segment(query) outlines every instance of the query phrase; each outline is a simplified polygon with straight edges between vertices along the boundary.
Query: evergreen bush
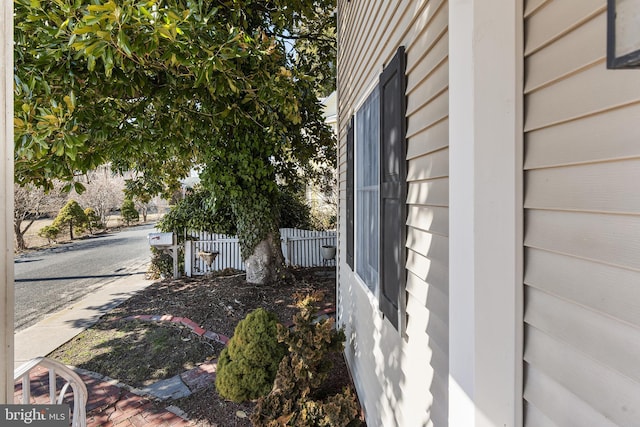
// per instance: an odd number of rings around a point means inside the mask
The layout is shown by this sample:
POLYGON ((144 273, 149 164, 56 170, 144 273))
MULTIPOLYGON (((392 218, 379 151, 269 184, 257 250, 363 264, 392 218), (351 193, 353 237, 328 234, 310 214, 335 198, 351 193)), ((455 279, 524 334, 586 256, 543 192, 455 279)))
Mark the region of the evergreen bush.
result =
POLYGON ((256 399, 269 393, 272 387, 277 370, 286 350, 284 345, 278 342, 278 320, 275 314, 259 308, 246 316, 237 326, 227 346, 220 355, 217 367, 216 386, 219 395, 235 402, 241 402, 256 399))
POLYGON ((68 226, 71 241, 74 238, 73 231, 80 231, 84 230, 84 226, 86 225, 87 219, 83 209, 75 200, 72 199, 67 202, 63 208, 61 208, 52 225, 59 228, 61 230, 63 226, 68 226))
POLYGON ((53 241, 55 241, 59 233, 60 233, 60 229, 56 226, 52 225, 48 225, 41 228, 38 232, 39 236, 47 239, 49 244, 53 241))
POLYGON ((330 355, 342 352, 345 338, 343 331, 334 329, 334 322, 331 318, 318 322, 314 321, 319 303, 322 299, 322 293, 315 293, 306 297, 298 296, 298 304, 299 311, 294 317, 294 326, 290 329, 279 326, 279 340, 287 344, 289 353, 282 360, 278 369, 273 390, 266 396, 259 399, 251 420, 255 427, 278 427, 282 426, 311 427, 342 427, 358 425, 359 406, 353 392, 348 388, 339 393, 327 397, 317 394, 332 368, 330 355))
POLYGON ((135 207, 135 205, 132 199, 126 198, 123 203, 121 210, 122 219, 125 221, 127 226, 129 226, 131 221, 139 221, 139 214, 135 207))

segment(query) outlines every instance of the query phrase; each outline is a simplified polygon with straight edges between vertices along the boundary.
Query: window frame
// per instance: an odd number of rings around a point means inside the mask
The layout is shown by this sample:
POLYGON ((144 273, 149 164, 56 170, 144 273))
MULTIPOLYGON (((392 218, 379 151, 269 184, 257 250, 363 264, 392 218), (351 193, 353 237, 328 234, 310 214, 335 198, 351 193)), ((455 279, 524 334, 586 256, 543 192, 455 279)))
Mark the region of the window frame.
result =
POLYGON ((362 136, 358 134, 360 122, 359 114, 374 98, 378 101, 374 103, 377 107, 375 120, 368 124, 377 126, 376 132, 377 136, 375 146, 370 148, 377 158, 377 175, 376 184, 367 186, 375 195, 376 199, 379 199, 379 188, 380 184, 379 173, 380 131, 379 127, 380 123, 380 108, 379 85, 377 81, 362 99, 354 113, 353 122, 354 135, 353 138, 354 167, 353 198, 354 202, 353 213, 354 252, 353 257, 353 270, 355 275, 366 290, 367 289, 378 301, 379 291, 379 254, 380 242, 379 238, 380 222, 380 210, 379 201, 376 207, 376 222, 375 227, 377 246, 376 255, 375 278, 365 277, 361 274, 361 248, 363 244, 360 232, 364 222, 360 220, 361 210, 360 199, 364 186, 359 186, 359 181, 362 165, 359 164, 360 145, 362 142, 362 136), (374 278, 373 284, 369 281, 374 278))

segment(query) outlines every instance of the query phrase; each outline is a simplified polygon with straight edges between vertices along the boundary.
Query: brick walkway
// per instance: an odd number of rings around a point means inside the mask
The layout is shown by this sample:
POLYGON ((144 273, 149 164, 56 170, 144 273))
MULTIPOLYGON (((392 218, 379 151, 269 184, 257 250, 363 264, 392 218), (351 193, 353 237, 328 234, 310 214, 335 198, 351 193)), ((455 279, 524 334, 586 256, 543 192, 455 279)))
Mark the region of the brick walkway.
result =
MULTIPOLYGON (((107 427, 116 426, 127 427, 132 426, 136 427, 147 426, 151 427, 192 426, 193 424, 171 411, 171 407, 162 407, 145 397, 139 396, 126 389, 117 386, 109 382, 83 374, 80 375, 88 390, 87 415, 87 427, 107 427)), ((48 370, 36 367, 31 374, 31 404, 48 404, 48 393, 49 389, 48 378, 48 370)), ((14 403, 21 403, 22 389, 21 380, 15 384, 14 403)), ((72 396, 70 390, 65 396, 65 403, 72 404, 72 396)))

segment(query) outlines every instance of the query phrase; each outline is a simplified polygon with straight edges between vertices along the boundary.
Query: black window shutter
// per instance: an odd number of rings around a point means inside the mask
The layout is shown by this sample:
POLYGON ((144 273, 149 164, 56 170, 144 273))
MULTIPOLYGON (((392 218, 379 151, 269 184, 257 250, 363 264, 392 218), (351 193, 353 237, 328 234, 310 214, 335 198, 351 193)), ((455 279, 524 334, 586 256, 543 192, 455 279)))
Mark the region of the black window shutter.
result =
POLYGON ((404 47, 400 47, 395 55, 380 76, 380 133, 381 137, 380 150, 380 239, 381 246, 379 267, 380 299, 380 309, 397 330, 400 326, 400 298, 404 298, 406 253, 405 245, 406 237, 405 223, 406 219, 406 150, 405 59, 404 47))
POLYGON ((347 155, 346 200, 347 204, 346 209, 346 234, 346 261, 352 271, 354 267, 354 118, 351 116, 347 129, 347 155))

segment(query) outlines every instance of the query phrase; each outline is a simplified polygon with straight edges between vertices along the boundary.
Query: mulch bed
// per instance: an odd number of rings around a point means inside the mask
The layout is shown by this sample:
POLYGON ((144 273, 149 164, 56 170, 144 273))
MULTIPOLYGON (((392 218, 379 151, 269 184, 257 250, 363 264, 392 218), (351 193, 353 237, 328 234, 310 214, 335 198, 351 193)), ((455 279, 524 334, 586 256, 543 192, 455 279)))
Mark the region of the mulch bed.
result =
MULTIPOLYGON (((134 315, 168 315, 188 318, 207 330, 231 337, 238 322, 254 309, 263 308, 276 314, 282 324, 289 324, 297 310, 294 297, 296 293, 305 295, 320 290, 326 295, 321 309, 335 309, 335 270, 331 268, 292 269, 292 277, 274 285, 258 286, 248 284, 241 272, 227 271, 222 274, 193 278, 166 279, 153 284, 109 313, 96 325, 97 329, 119 324, 121 319, 134 315)), ((212 385, 187 397, 171 402, 187 413, 191 420, 202 426, 252 426, 247 416, 252 413, 254 403, 237 404, 221 398, 212 385)), ((334 368, 326 388, 327 392, 339 392, 351 382, 343 357, 339 356, 334 359, 334 368)), ((113 353, 114 360, 126 360, 126 355, 113 353)), ((165 357, 178 357, 180 352, 168 351, 165 357)), ((210 351, 202 356, 202 363, 212 358, 210 351)), ((191 341, 180 340, 180 346, 189 346, 191 341)), ((109 372, 98 372, 104 375, 116 377, 109 372)), ((168 377, 176 374, 168 371, 168 377)))

